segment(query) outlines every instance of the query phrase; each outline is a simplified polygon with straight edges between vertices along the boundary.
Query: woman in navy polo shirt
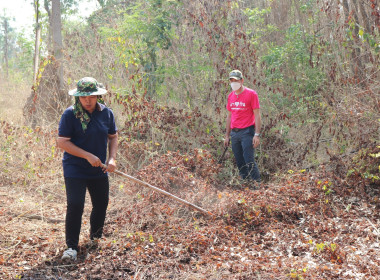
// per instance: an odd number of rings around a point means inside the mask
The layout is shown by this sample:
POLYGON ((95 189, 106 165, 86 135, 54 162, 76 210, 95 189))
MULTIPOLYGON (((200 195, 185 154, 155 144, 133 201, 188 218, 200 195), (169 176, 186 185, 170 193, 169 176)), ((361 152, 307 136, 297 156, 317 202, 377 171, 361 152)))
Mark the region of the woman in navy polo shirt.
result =
POLYGON ((102 236, 103 229, 109 197, 109 184, 107 172, 112 172, 116 169, 117 137, 117 130, 113 112, 102 103, 101 95, 106 94, 106 90, 100 86, 94 78, 86 77, 78 81, 77 88, 69 91, 69 95, 75 97, 75 104, 64 111, 59 124, 58 146, 64 150, 63 161, 63 168, 66 190, 67 201, 66 224, 65 228, 67 249, 63 254, 62 260, 69 261, 76 260, 77 256, 81 223, 85 200, 86 189, 88 189, 92 203, 92 210, 90 218, 90 239, 93 240, 102 236), (108 146, 108 160, 107 157, 107 144, 108 146), (105 164, 106 168, 101 167, 105 164))

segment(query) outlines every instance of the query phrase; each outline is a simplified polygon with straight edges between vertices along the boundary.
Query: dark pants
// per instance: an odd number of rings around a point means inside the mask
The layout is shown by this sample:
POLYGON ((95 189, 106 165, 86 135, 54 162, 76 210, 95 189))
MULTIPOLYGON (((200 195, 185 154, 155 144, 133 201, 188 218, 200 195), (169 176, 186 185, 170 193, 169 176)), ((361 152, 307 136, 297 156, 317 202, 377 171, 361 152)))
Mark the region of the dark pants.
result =
POLYGON ((244 179, 252 178, 252 179, 260 183, 260 174, 256 163, 254 157, 255 149, 253 148, 252 141, 254 136, 255 130, 253 126, 240 130, 236 132, 231 130, 231 140, 232 148, 237 164, 239 171, 240 176, 244 179))
POLYGON ((103 229, 109 198, 109 184, 108 177, 91 179, 67 178, 65 177, 66 192, 67 200, 66 225, 65 229, 66 231, 66 243, 68 248, 78 250, 78 245, 82 219, 82 217, 85 201, 86 189, 88 189, 92 203, 92 210, 90 218, 90 239, 99 238, 102 236, 103 229))

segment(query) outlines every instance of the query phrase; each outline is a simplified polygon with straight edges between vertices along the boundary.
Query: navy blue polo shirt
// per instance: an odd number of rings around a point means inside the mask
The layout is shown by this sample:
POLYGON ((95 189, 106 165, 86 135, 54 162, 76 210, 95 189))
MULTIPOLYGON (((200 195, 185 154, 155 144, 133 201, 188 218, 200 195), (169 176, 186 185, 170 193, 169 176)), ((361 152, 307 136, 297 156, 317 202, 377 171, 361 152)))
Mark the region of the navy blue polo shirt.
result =
MULTIPOLYGON (((97 107, 92 114, 88 113, 90 117, 90 121, 85 132, 83 131, 80 120, 76 118, 73 112, 73 105, 65 110, 61 118, 59 125, 58 133, 60 137, 68 137, 73 144, 84 150, 93 154, 99 158, 103 164, 105 163, 107 156, 108 135, 116 134, 117 130, 114 117, 112 110, 103 105, 98 103, 97 107)), ((90 163, 85 159, 74 156, 64 151, 63 160, 63 167, 64 177, 77 178, 92 178, 105 177, 108 175, 99 167, 92 167, 90 163)))

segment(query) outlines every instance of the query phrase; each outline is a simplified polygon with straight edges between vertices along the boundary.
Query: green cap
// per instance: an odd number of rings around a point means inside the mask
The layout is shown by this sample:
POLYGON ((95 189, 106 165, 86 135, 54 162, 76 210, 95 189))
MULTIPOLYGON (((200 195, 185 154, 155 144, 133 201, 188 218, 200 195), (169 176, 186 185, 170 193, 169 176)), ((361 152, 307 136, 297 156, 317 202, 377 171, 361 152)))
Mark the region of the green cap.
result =
POLYGON ((107 90, 98 83, 95 78, 89 77, 85 77, 81 79, 80 79, 77 84, 77 88, 69 91, 69 95, 74 96, 83 96, 98 95, 102 95, 107 93, 107 90))
POLYGON ((229 75, 229 79, 233 78, 234 79, 239 80, 243 79, 243 76, 241 71, 237 70, 232 70, 234 71, 231 71, 229 75))

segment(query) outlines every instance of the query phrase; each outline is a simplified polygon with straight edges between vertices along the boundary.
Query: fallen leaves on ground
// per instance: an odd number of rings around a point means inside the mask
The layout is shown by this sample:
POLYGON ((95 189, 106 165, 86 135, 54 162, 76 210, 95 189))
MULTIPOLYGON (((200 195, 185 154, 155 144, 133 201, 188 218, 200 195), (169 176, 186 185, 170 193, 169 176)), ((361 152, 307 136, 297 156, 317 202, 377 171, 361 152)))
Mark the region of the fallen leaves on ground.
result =
MULTIPOLYGON (((60 172, 60 158, 56 156, 47 159, 48 163, 20 167, 20 173, 2 174, 0 192, 0 279, 379 279, 380 261, 379 188, 374 185, 370 187, 359 182, 354 186, 338 180, 330 173, 322 169, 317 172, 294 171, 285 175, 274 177, 270 182, 262 183, 259 189, 250 189, 249 185, 222 183, 216 177, 221 168, 206 151, 196 150, 191 154, 182 155, 178 151, 155 156, 151 163, 132 175, 211 212, 213 216, 204 215, 176 201, 131 182, 115 174, 111 175, 111 196, 104 233, 97 249, 88 247, 90 202, 87 198, 82 228, 78 261, 72 264, 64 264, 59 260, 65 247, 64 236, 65 192, 60 172), (40 176, 24 175, 34 174, 37 169, 40 176)), ((46 152, 45 159, 52 152, 50 147, 46 152)), ((15 166, 7 166, 8 170, 16 170, 15 166)))

